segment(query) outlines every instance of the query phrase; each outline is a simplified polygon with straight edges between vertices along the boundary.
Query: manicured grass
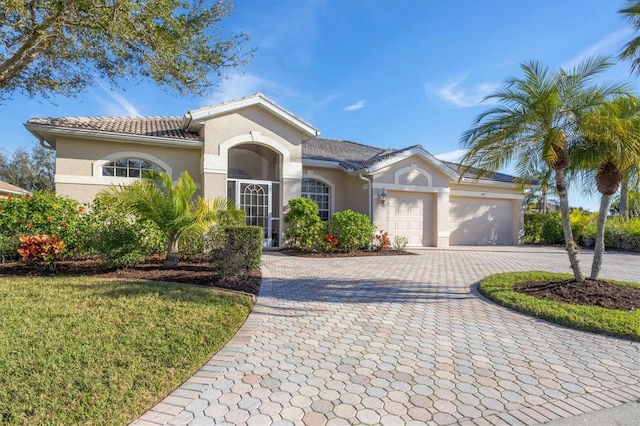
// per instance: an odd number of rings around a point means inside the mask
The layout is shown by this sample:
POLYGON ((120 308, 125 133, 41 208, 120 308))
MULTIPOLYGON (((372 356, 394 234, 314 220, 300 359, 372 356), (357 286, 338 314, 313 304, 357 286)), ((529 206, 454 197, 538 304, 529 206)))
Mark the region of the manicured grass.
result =
MULTIPOLYGON (((539 299, 513 290, 513 285, 520 282, 549 280, 550 279, 570 279, 572 275, 542 272, 518 272, 492 275, 485 278, 479 283, 479 290, 481 294, 499 304, 509 308, 573 328, 636 340, 640 341, 640 308, 633 311, 625 311, 609 309, 598 307, 584 306, 539 299)), ((617 284, 640 288, 640 284, 625 282, 614 282, 617 284)))
POLYGON ((59 277, 55 278, 0 278, 0 424, 76 424, 121 425, 132 421, 182 383, 231 338, 247 317, 253 303, 250 297, 183 285, 59 277))

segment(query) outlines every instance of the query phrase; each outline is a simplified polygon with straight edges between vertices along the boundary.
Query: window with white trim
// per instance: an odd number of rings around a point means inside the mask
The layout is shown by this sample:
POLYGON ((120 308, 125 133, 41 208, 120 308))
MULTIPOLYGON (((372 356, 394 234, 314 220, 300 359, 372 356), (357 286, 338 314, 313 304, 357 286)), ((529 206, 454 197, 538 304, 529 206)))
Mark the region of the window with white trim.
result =
POLYGON ((301 196, 308 198, 316 202, 318 206, 320 218, 324 221, 328 221, 330 217, 331 194, 330 187, 322 181, 311 178, 302 178, 302 187, 301 196))
POLYGON ((114 177, 139 178, 143 177, 144 172, 165 172, 165 170, 156 164, 147 160, 132 158, 122 158, 107 163, 102 166, 102 176, 114 177))

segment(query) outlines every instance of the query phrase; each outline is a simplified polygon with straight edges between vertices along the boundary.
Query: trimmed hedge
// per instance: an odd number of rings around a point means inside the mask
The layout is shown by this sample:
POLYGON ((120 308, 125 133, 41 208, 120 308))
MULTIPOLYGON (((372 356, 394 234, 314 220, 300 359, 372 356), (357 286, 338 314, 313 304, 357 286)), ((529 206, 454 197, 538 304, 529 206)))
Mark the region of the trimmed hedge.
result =
POLYGON ((211 261, 215 264, 222 278, 245 274, 248 271, 257 269, 259 265, 262 252, 263 228, 256 226, 225 226, 222 230, 222 237, 224 241, 219 245, 211 250, 211 261))

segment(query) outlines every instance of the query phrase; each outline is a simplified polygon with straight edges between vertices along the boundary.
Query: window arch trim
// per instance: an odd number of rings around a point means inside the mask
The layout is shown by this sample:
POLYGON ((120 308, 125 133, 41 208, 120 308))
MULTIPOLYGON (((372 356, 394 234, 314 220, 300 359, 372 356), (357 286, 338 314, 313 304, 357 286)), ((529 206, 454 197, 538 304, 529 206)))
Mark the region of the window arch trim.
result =
POLYGON ((99 160, 98 160, 93 163, 93 177, 102 180, 107 180, 111 181, 116 180, 129 182, 138 178, 102 176, 102 167, 111 162, 121 159, 141 159, 155 164, 171 177, 172 175, 172 168, 168 164, 157 157, 148 153, 131 151, 120 151, 106 156, 99 160))
MULTIPOLYGON (((303 181, 305 179, 315 180, 325 185, 329 188, 329 193, 328 195, 329 199, 328 218, 329 220, 335 211, 335 185, 329 180, 321 176, 317 175, 313 173, 305 173, 302 177, 303 181)), ((301 195, 303 195, 301 187, 301 195)))

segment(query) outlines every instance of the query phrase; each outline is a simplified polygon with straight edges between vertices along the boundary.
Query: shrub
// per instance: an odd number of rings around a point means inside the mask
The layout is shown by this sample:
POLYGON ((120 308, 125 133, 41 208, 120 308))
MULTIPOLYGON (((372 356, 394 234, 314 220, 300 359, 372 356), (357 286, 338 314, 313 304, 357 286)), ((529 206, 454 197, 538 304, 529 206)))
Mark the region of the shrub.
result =
MULTIPOLYGON (((630 251, 640 251, 640 218, 631 218, 626 220, 618 217, 608 219, 605 225, 605 248, 610 249, 614 249, 630 251)), ((585 247, 593 247, 595 243, 596 227, 595 220, 583 229, 581 236, 581 240, 585 247)))
POLYGON ((0 264, 8 261, 12 261, 16 260, 19 256, 17 250, 20 245, 19 239, 16 237, 0 234, 0 264))
POLYGON ((217 268, 221 277, 225 279, 232 276, 241 275, 251 270, 258 268, 262 252, 263 228, 256 226, 227 226, 222 229, 224 236, 224 245, 214 248, 211 252, 211 260, 217 268))
POLYGON ((408 244, 408 240, 407 237, 401 236, 396 236, 394 237, 393 246, 394 250, 401 251, 401 252, 405 251, 408 244))
POLYGON ((97 255, 108 265, 120 268, 127 268, 144 262, 147 253, 144 245, 140 244, 139 236, 133 226, 125 221, 120 221, 97 227, 93 247, 97 255))
POLYGON ((79 218, 79 203, 69 198, 57 195, 50 191, 34 191, 32 195, 14 195, 6 199, 0 199, 0 234, 17 239, 20 235, 35 235, 39 234, 52 235, 57 234, 64 240, 69 250, 75 250, 75 240, 74 236, 79 218))
POLYGON ((366 245, 372 241, 373 236, 375 229, 375 225, 371 224, 367 216, 350 210, 345 210, 334 214, 331 220, 331 228, 338 241, 338 245, 346 251, 353 251, 366 245))
POLYGON ((303 197, 298 197, 290 200, 287 207, 287 211, 284 217, 284 221, 287 226, 285 231, 286 243, 289 246, 304 248, 312 248, 317 240, 319 234, 322 227, 322 222, 319 216, 318 206, 313 200, 303 197))
POLYGON ((584 213, 578 209, 573 209, 570 214, 570 219, 572 231, 575 240, 581 244, 584 244, 582 236, 584 231, 585 227, 597 221, 598 213, 584 213))
POLYGON ((564 236, 560 213, 526 213, 524 219, 524 242, 528 244, 564 244, 564 236))
POLYGON ((17 251, 20 256, 28 262, 38 265, 43 264, 47 264, 50 270, 55 270, 55 263, 62 259, 63 253, 65 249, 65 244, 59 235, 36 234, 38 235, 27 235, 19 237, 21 244, 17 251))

